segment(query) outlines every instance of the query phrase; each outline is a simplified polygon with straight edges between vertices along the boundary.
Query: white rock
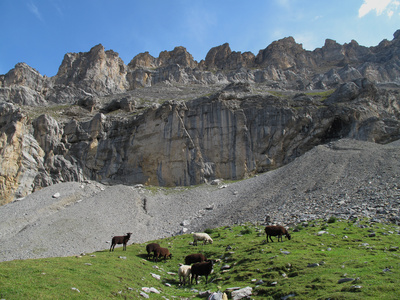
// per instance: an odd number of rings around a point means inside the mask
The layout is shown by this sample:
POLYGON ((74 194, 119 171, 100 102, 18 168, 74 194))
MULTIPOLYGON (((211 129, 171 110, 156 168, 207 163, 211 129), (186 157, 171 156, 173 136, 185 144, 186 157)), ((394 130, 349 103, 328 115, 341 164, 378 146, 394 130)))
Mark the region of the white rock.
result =
POLYGON ((233 300, 237 300, 245 298, 249 298, 250 295, 252 295, 252 289, 251 287, 247 287, 236 291, 232 291, 232 298, 233 300))

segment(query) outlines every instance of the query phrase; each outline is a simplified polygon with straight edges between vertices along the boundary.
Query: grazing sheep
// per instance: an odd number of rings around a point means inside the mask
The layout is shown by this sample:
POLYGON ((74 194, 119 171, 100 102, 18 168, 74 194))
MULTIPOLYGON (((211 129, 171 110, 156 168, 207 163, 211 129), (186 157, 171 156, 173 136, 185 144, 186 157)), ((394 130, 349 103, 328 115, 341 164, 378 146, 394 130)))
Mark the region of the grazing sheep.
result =
POLYGON ((207 260, 207 259, 203 254, 199 253, 195 254, 191 254, 186 256, 185 259, 185 265, 190 265, 194 263, 201 262, 203 262, 207 260))
POLYGON ((191 268, 191 275, 192 273, 191 284, 193 280, 195 277, 196 283, 197 285, 198 283, 198 276, 202 276, 202 275, 206 277, 206 283, 207 285, 208 275, 210 275, 213 271, 213 266, 214 262, 213 260, 209 260, 205 262, 197 263, 193 264, 191 268))
POLYGON ((189 265, 180 265, 179 269, 178 270, 179 280, 180 284, 186 285, 186 280, 188 279, 187 283, 191 282, 190 281, 191 273, 191 266, 189 265))
POLYGON ((151 243, 147 245, 146 246, 146 250, 148 254, 147 257, 147 259, 150 259, 151 254, 153 253, 154 249, 158 248, 161 246, 157 243, 151 243))
POLYGON ((203 245, 205 245, 208 241, 211 245, 213 242, 213 241, 210 236, 206 233, 195 233, 193 234, 194 242, 193 240, 193 245, 197 245, 197 241, 203 241, 203 245))
POLYGON ((111 248, 110 246, 110 251, 114 251, 115 245, 118 244, 123 244, 123 251, 126 251, 126 247, 127 243, 129 240, 132 234, 133 233, 128 233, 124 236, 114 236, 112 239, 111 248))
POLYGON ((278 236, 278 243, 280 238, 281 242, 282 240, 282 236, 285 235, 289 240, 291 239, 291 235, 288 232, 283 226, 277 225, 276 226, 270 225, 272 226, 267 226, 265 227, 265 231, 267 238, 267 243, 269 238, 270 239, 272 243, 273 241, 271 237, 272 236, 278 236))
POLYGON ((168 256, 170 259, 172 256, 172 254, 170 253, 168 248, 164 248, 160 247, 159 248, 155 248, 153 251, 153 261, 155 260, 157 262, 159 257, 164 257, 165 262, 168 256))

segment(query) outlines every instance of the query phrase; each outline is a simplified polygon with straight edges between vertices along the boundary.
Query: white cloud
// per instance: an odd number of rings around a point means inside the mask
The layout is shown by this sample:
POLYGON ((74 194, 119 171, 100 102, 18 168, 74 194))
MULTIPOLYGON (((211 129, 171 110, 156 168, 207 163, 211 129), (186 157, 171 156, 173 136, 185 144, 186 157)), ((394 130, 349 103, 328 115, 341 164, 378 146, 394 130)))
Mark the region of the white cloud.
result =
POLYGON ((368 14, 368 13, 372 11, 376 11, 376 13, 379 17, 383 12, 387 11, 387 15, 390 17, 392 16, 394 12, 398 7, 400 3, 399 1, 395 0, 364 0, 364 2, 359 9, 358 14, 359 18, 361 18, 368 14))
POLYGON ((32 2, 31 2, 27 4, 29 10, 41 21, 43 21, 42 15, 41 14, 37 6, 32 2))
POLYGON ((290 6, 289 0, 276 0, 276 1, 278 4, 279 5, 285 8, 289 8, 290 6))

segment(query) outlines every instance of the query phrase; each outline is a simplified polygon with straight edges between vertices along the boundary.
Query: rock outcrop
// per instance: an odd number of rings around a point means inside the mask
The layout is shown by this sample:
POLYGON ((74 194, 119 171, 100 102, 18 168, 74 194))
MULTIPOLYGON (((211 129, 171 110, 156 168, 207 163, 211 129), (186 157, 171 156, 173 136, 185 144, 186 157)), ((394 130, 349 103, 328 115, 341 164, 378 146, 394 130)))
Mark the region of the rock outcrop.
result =
POLYGON ((87 53, 67 53, 56 76, 48 78, 22 62, 0 78, 0 123, 1 179, 0 196, 5 203, 26 195, 44 186, 65 181, 97 180, 104 183, 145 184, 167 186, 200 184, 217 178, 240 179, 284 165, 317 145, 344 137, 380 143, 386 143, 400 138, 399 116, 400 112, 399 82, 400 33, 396 32, 392 41, 384 41, 375 47, 365 48, 354 41, 343 46, 329 39, 322 48, 307 52, 290 37, 274 42, 256 56, 249 52, 242 53, 231 51, 228 43, 211 49, 204 60, 197 63, 184 47, 177 47, 172 51, 164 51, 156 58, 147 53, 138 54, 126 66, 116 52, 97 45, 87 53))

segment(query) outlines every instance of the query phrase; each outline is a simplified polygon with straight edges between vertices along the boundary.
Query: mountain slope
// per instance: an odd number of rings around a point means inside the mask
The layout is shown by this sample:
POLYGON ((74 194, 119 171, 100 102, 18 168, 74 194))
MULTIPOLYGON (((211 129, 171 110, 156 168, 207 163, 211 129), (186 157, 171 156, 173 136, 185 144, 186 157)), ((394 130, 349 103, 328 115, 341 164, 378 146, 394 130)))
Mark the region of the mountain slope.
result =
POLYGON ((383 221, 399 222, 400 186, 400 148, 398 143, 383 145, 367 142, 345 139, 329 144, 318 146, 285 166, 249 179, 222 185, 204 185, 188 188, 183 187, 152 189, 124 185, 106 186, 94 182, 76 183, 62 183, 50 186, 32 194, 21 200, 0 207, 0 261, 53 256, 66 256, 106 249, 111 245, 105 242, 110 241, 112 236, 132 232, 132 242, 143 242, 184 232, 197 231, 238 222, 263 222, 268 215, 274 223, 288 224, 332 215, 343 218, 350 218, 356 216, 366 216, 383 221), (61 195, 56 198, 52 197, 57 193, 61 195))

